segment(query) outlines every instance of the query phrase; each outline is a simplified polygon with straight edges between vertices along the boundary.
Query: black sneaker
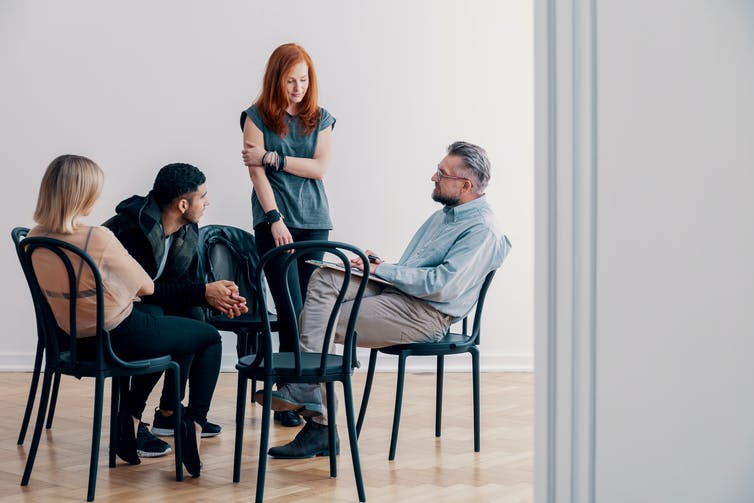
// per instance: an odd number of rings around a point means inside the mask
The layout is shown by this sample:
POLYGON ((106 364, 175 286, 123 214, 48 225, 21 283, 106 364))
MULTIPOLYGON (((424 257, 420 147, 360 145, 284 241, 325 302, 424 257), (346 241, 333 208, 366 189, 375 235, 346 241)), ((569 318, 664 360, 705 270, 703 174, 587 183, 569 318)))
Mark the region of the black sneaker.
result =
MULTIPOLYGON (((159 436, 174 436, 174 420, 172 416, 164 416, 159 409, 155 409, 155 412, 152 429, 152 434, 159 436)), ((221 426, 208 421, 203 428, 201 436, 204 438, 215 437, 223 431, 221 426)))
POLYGON ((170 445, 153 435, 149 430, 149 423, 140 422, 138 426, 137 439, 136 437, 137 452, 140 457, 160 457, 172 452, 170 445))
POLYGON ((208 438, 213 437, 218 435, 222 432, 222 428, 220 425, 212 423, 207 421, 204 426, 202 430, 201 437, 204 438, 208 438))

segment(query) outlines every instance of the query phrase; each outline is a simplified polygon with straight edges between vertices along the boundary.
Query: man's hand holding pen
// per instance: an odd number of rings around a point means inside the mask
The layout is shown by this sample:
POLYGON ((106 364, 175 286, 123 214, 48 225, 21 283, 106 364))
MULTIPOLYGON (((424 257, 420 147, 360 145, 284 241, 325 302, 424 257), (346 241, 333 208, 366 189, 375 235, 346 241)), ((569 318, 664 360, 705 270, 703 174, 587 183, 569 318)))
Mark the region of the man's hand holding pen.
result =
MULTIPOLYGON (((371 250, 367 249, 366 254, 369 260, 369 274, 375 274, 378 266, 382 261, 379 257, 377 253, 371 250)), ((356 268, 360 270, 364 270, 364 264, 360 258, 351 259, 351 265, 356 268)))

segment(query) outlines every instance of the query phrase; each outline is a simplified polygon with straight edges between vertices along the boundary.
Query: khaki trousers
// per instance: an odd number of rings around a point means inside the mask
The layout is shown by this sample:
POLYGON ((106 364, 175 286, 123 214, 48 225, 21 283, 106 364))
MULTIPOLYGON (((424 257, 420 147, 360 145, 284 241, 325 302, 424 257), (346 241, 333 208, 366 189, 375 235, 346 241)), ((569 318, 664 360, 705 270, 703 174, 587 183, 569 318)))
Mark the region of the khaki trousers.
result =
MULTIPOLYGON (((356 325, 358 347, 378 348, 392 345, 416 342, 434 342, 442 338, 451 324, 453 318, 438 311, 423 300, 410 296, 390 286, 371 281, 367 285, 358 314, 356 325)), ((321 352, 328 321, 334 304, 342 285, 344 272, 323 268, 315 271, 310 280, 303 309, 300 318, 300 343, 303 350, 310 352, 321 352)), ((360 279, 353 275, 335 325, 335 342, 342 343, 360 279)), ((317 423, 326 424, 327 419, 326 415, 314 418, 317 423)), ((322 404, 326 403, 325 386, 321 385, 322 404)))
MULTIPOLYGON (((438 311, 423 300, 410 296, 394 288, 370 280, 363 296, 356 323, 357 343, 358 347, 378 348, 392 345, 416 342, 433 342, 438 340, 444 335, 451 323, 451 317, 438 311)), ((300 317, 301 346, 305 351, 318 352, 322 351, 322 343, 331 311, 342 285, 344 272, 323 268, 316 271, 311 277, 303 310, 300 317)), ((360 277, 353 276, 341 308, 340 316, 335 324, 335 342, 342 343, 353 305, 353 301, 360 282, 360 277)))

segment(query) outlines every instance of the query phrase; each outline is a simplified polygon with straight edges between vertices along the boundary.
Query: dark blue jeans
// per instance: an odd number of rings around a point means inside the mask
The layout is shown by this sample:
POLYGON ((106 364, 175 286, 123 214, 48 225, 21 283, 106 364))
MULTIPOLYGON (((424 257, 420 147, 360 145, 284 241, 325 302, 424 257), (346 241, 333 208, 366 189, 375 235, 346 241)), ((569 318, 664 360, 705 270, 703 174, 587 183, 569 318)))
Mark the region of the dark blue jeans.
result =
MULTIPOLYGON (((283 285, 283 268, 284 256, 269 262, 265 268, 265 275, 275 304, 279 326, 279 345, 281 353, 293 351, 297 346, 296 329, 310 278, 317 267, 304 261, 311 259, 322 260, 324 253, 313 253, 309 255, 303 255, 289 268, 287 280, 290 286, 291 297, 293 304, 293 310, 291 310, 285 297, 283 285)), ((254 228, 256 246, 260 257, 275 247, 269 224, 263 222, 254 228)), ((317 229, 305 229, 289 228, 294 242, 314 240, 327 240, 329 236, 329 230, 317 229)))
MULTIPOLYGON (((186 381, 189 381, 189 397, 186 415, 203 427, 206 422, 207 415, 218 378, 221 361, 221 338, 217 330, 209 324, 190 318, 156 314, 153 306, 135 303, 132 313, 114 329, 110 331, 113 348, 120 357, 126 359, 141 359, 169 355, 180 365, 181 399, 185 396, 186 381)), ((133 376, 130 391, 126 398, 125 405, 133 416, 140 418, 149 395, 160 378, 161 373, 133 376)), ((174 410, 176 404, 165 404, 165 409, 174 410)))

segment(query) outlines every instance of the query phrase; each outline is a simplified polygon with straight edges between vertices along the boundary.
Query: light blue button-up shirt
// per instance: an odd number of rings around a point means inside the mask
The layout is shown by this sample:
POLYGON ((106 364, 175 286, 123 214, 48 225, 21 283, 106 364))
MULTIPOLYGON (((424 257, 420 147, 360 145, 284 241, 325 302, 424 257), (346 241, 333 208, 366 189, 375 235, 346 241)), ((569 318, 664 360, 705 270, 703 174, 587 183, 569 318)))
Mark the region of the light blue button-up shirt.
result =
POLYGON ((382 263, 377 268, 376 275, 390 282, 398 289, 412 296, 423 299, 439 311, 459 320, 470 311, 476 302, 483 282, 487 274, 501 266, 511 247, 510 241, 498 228, 492 211, 484 195, 470 202, 454 207, 445 207, 431 215, 414 236, 397 264, 382 263))

